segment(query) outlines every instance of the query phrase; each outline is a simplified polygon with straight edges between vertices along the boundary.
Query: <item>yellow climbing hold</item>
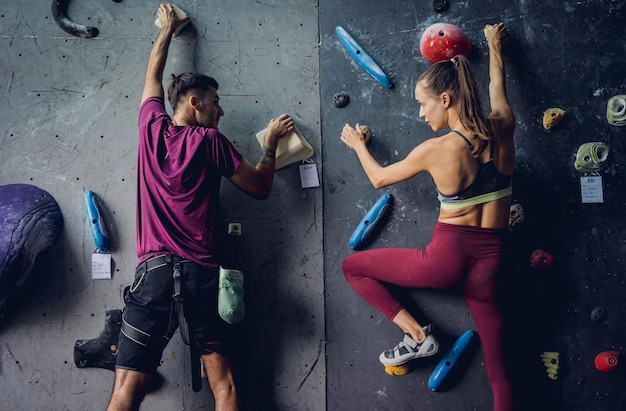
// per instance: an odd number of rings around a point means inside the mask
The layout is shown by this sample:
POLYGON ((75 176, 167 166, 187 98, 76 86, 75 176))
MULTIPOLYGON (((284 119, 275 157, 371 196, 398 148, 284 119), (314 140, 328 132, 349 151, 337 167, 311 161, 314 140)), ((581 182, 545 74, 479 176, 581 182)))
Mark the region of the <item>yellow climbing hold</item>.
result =
POLYGON ((546 368, 547 373, 549 378, 553 380, 557 380, 557 376, 559 367, 559 352, 544 352, 541 357, 546 368))
POLYGON ((549 108, 544 111, 543 116, 543 125, 544 129, 548 130, 554 127, 564 116, 566 112, 562 109, 558 108, 549 108))
POLYGON ((411 372, 412 369, 409 363, 399 365, 395 366, 389 365, 385 365, 385 372, 390 375, 393 376, 400 376, 405 375, 411 372))
POLYGON ((607 106, 607 119, 610 124, 616 126, 622 126, 626 125, 626 95, 617 95, 608 100, 607 106))

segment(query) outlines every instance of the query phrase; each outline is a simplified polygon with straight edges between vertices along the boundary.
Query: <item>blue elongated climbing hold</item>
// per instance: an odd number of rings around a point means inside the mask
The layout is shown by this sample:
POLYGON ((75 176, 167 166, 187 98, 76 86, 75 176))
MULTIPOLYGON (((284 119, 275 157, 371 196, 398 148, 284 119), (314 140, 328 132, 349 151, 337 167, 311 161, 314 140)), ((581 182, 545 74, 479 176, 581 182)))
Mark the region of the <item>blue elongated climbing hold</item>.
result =
POLYGON ((85 190, 84 196, 86 209, 93 239, 97 249, 99 252, 108 253, 109 243, 108 236, 95 194, 89 190, 85 190))
POLYGON ((393 88, 393 85, 387 76, 379 66, 373 60, 360 46, 351 36, 347 31, 340 26, 337 26, 335 31, 341 42, 354 60, 370 75, 385 87, 389 88, 393 88))
POLYGON ((437 391, 445 380, 450 374, 465 350, 469 345, 476 334, 475 330, 467 330, 458 338, 454 344, 437 365, 430 376, 428 386, 431 391, 437 391))
POLYGON ((387 193, 380 198, 371 208, 366 214, 361 221, 351 236, 349 242, 349 244, 352 249, 356 249, 362 245, 368 238, 376 225, 392 203, 393 199, 391 194, 387 193))

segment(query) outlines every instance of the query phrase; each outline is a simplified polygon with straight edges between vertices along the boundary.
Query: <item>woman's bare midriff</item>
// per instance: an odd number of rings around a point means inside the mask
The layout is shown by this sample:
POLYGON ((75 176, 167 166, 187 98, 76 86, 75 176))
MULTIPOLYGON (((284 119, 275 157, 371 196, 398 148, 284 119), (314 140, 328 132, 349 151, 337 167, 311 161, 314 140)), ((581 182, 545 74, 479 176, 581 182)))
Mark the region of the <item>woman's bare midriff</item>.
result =
POLYGON ((494 229, 500 229, 508 227, 510 209, 511 197, 509 196, 504 198, 486 203, 467 207, 456 210, 440 210, 438 221, 449 224, 464 225, 494 229))

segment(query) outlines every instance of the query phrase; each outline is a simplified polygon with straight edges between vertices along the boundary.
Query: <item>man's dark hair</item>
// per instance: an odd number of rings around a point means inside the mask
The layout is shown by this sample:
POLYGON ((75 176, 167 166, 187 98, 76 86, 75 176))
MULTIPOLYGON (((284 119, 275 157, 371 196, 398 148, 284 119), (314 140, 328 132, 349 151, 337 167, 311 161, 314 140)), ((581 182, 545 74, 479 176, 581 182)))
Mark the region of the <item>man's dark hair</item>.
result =
POLYGON ((212 77, 197 73, 188 72, 177 75, 172 74, 172 78, 168 90, 168 98, 173 110, 175 110, 181 97, 186 96, 191 91, 198 91, 203 92, 207 91, 210 86, 217 90, 219 86, 216 80, 212 77))

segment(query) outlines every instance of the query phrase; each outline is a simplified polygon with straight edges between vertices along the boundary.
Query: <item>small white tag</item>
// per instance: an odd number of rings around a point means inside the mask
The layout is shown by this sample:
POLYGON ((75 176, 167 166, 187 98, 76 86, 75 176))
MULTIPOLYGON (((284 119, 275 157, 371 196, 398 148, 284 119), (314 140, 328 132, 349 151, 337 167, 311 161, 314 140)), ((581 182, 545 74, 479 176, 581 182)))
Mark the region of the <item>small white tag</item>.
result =
POLYGON ((603 203, 603 199, 602 176, 586 176, 581 178, 581 187, 582 203, 603 203))
POLYGON ((300 176, 302 188, 307 188, 318 187, 320 186, 318 172, 316 163, 307 163, 299 165, 300 176))
POLYGON ((111 279, 111 253, 102 253, 94 252, 92 255, 92 279, 111 279))

